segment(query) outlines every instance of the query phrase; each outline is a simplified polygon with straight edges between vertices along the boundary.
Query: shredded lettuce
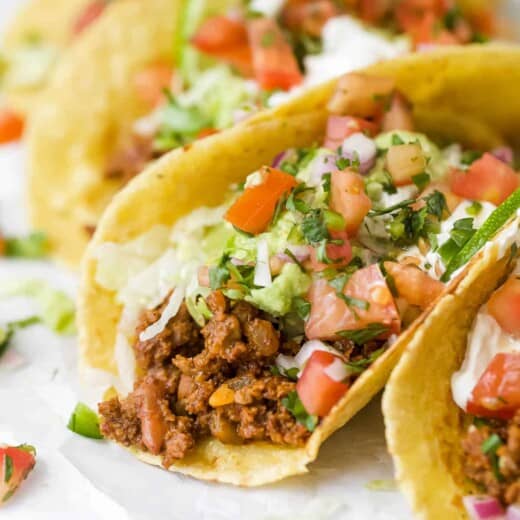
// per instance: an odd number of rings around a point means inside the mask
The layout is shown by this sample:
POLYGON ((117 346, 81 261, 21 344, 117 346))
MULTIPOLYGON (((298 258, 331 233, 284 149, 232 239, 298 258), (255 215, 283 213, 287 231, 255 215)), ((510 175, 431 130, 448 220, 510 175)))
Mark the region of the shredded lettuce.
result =
POLYGON ((33 298, 39 307, 39 317, 42 323, 58 334, 68 335, 76 333, 75 322, 75 305, 71 298, 65 293, 59 290, 54 289, 42 280, 25 280, 7 286, 0 290, 0 297, 10 297, 21 296, 33 298))

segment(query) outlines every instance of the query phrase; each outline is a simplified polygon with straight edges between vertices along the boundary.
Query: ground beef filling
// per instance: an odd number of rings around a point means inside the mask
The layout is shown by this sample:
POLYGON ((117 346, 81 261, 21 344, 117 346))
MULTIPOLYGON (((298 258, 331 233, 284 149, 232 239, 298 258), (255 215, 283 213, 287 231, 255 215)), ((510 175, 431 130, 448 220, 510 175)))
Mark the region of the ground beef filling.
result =
MULTIPOLYGON (((214 292, 206 299, 213 316, 202 329, 193 320, 184 304, 161 333, 146 341, 137 341, 133 347, 140 376, 132 393, 123 399, 115 398, 99 404, 103 435, 127 446, 134 446, 162 456, 165 467, 186 456, 199 440, 212 436, 225 443, 238 444, 262 440, 278 444, 293 446, 302 446, 311 433, 280 403, 283 397, 295 390, 296 383, 283 376, 273 375, 271 370, 279 353, 292 354, 298 345, 285 341, 275 322, 246 302, 230 302, 219 292, 214 292)), ((161 306, 141 314, 137 335, 158 320, 168 299, 161 306)))
POLYGON ((465 474, 481 488, 482 493, 499 498, 506 505, 520 502, 520 410, 510 421, 488 421, 478 427, 473 425, 469 427, 466 435, 461 442, 465 455, 464 466, 465 474), (496 434, 501 440, 501 444, 495 451, 484 453, 483 444, 496 434))

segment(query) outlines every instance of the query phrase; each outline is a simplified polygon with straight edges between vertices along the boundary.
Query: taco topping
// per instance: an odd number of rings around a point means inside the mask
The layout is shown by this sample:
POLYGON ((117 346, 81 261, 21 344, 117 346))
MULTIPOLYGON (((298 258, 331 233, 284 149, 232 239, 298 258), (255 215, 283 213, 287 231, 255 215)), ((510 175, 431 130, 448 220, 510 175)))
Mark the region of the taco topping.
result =
POLYGON ((120 375, 128 396, 113 398, 99 405, 102 435, 161 456, 167 467, 210 438, 233 444, 261 441, 301 447, 324 418, 335 411, 358 378, 364 376, 410 324, 444 292, 445 284, 439 280, 451 256, 467 243, 495 206, 487 201, 470 201, 452 196, 447 180, 452 168, 467 169, 459 146, 441 150, 423 134, 397 129, 379 133, 385 102, 397 98, 407 112, 411 109, 389 80, 355 74, 340 81, 330 105, 333 109, 323 147, 286 150, 246 179, 243 185, 233 187, 226 203, 217 208, 201 208, 177 222, 171 233, 159 227, 125 245, 103 244, 98 253, 97 284, 115 291, 124 308, 116 346, 120 375), (447 199, 460 202, 450 216, 447 199), (355 84, 358 88, 345 92, 344 86, 355 84), (128 265, 128 274, 122 272, 121 265, 128 265))
POLYGON ((23 444, 15 447, 14 446, 0 445, 0 506, 11 498, 21 484, 27 477, 34 467, 36 463, 36 450, 31 445, 23 444))
POLYGON ((520 504, 520 339, 518 327, 520 320, 520 308, 518 304, 518 263, 513 272, 503 285, 496 290, 477 316, 470 336, 465 360, 460 370, 453 375, 452 386, 455 400, 465 411, 472 420, 462 440, 464 455, 464 470, 467 477, 478 486, 480 491, 494 498, 504 505, 520 504))
MULTIPOLYGON (((120 139, 107 163, 106 176, 126 182, 140 171, 144 162, 152 160, 174 148, 185 145, 207 134, 207 129, 218 131, 231 126, 264 106, 274 106, 303 89, 383 59, 390 59, 412 50, 446 44, 466 44, 494 33, 491 13, 480 7, 463 13, 455 1, 439 2, 402 1, 393 6, 387 1, 336 2, 331 0, 280 1, 275 3, 251 2, 220 2, 218 6, 204 0, 185 4, 176 58, 177 68, 174 73, 168 65, 154 63, 135 74, 139 97, 148 103, 152 113, 136 122, 132 131, 120 139), (133 157, 138 167, 131 168, 133 157), (169 91, 169 96, 163 96, 163 90, 169 91), (491 23, 482 24, 484 18, 491 23)), ((378 78, 387 86, 377 85, 378 79, 359 81, 355 74, 344 79, 348 84, 331 100, 330 111, 363 118, 372 117, 390 107, 382 122, 383 130, 411 130, 413 126, 406 104, 400 95, 387 100, 387 93, 392 91, 392 80, 378 78), (349 96, 357 99, 358 107, 349 107, 349 96)), ((390 169, 398 168, 396 161, 413 161, 413 167, 399 172, 406 177, 422 167, 421 161, 414 162, 414 145, 407 143, 402 150, 392 150, 389 157, 390 169)), ((97 13, 106 2, 93 2, 85 16, 97 13)), ((465 181, 455 182, 464 191, 465 181)), ((395 184, 400 185, 407 179, 397 179, 395 184)), ((473 193, 472 198, 487 198, 473 193)), ((498 196, 491 195, 495 204, 498 196)), ((363 124, 371 127, 370 120, 363 124)))

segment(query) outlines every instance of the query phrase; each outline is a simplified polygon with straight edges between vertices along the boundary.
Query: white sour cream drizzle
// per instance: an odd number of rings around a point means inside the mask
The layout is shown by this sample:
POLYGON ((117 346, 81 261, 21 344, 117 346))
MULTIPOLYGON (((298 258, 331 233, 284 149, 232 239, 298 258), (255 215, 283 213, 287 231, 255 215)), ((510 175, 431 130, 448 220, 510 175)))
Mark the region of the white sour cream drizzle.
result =
POLYGON ((308 88, 356 69, 362 68, 381 60, 391 59, 411 51, 411 45, 409 40, 406 36, 394 37, 381 31, 370 29, 352 17, 346 15, 332 18, 325 24, 322 34, 323 51, 316 55, 310 55, 305 58, 306 75, 303 83, 288 93, 277 93, 270 97, 269 102, 270 106, 277 106, 308 88))
MULTIPOLYGON (((504 331, 488 312, 485 304, 479 311, 473 323, 472 329, 468 337, 465 358, 459 370, 453 374, 451 381, 452 395, 455 402, 460 408, 465 409, 475 386, 495 355, 499 353, 505 353, 520 352, 520 341, 504 331)), ((520 275, 520 262, 517 262, 513 274, 520 275)))

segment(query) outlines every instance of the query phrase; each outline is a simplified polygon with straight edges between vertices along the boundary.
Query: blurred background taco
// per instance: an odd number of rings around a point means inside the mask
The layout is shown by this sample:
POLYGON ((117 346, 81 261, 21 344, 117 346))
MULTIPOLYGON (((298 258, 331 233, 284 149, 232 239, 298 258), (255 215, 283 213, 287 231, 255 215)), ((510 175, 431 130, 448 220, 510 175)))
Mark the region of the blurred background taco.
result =
POLYGON ((351 1, 339 2, 325 0, 260 2, 191 0, 178 1, 155 0, 145 3, 133 0, 114 6, 70 52, 56 72, 46 97, 46 104, 37 111, 29 134, 30 196, 33 222, 49 234, 56 257, 76 266, 103 210, 113 194, 148 163, 170 150, 216 133, 250 117, 263 108, 280 104, 308 88, 342 73, 415 50, 427 50, 437 46, 482 42, 496 33, 495 4, 486 2, 351 1))
POLYGON ((407 57, 343 76, 245 124, 169 153, 128 184, 107 208, 84 258, 79 309, 82 379, 87 388, 109 389, 99 407, 103 435, 129 448, 144 461, 200 478, 242 485, 259 485, 307 471, 306 466, 317 457, 321 443, 345 423, 381 389, 406 346, 421 339, 439 320, 437 306, 465 276, 467 265, 519 207, 519 177, 512 164, 512 150, 504 143, 517 144, 520 106, 512 86, 520 75, 520 53, 514 48, 491 47, 484 49, 466 47, 407 57), (500 111, 496 99, 507 100, 507 110, 500 111))
POLYGON ((115 0, 31 0, 23 5, 3 35, 0 45, 0 143, 17 139, 22 133, 24 120, 36 107, 41 93, 46 86, 56 65, 68 47, 74 44, 82 33, 98 20, 110 3, 115 3, 115 0))

